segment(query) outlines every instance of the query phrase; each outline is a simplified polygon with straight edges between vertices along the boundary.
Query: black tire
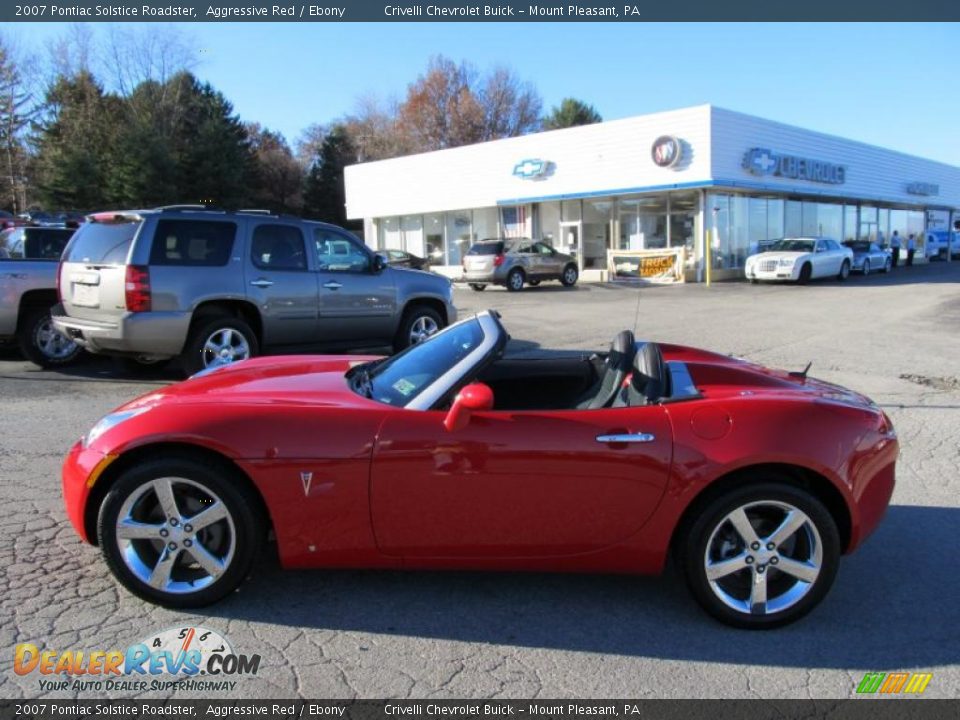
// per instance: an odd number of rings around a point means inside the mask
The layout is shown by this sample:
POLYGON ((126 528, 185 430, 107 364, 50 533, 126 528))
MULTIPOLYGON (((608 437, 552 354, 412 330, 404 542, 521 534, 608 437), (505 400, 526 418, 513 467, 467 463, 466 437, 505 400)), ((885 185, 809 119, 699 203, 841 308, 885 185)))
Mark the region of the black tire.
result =
POLYGON ((837 277, 838 280, 843 281, 847 280, 850 274, 850 270, 851 266, 849 260, 844 260, 841 265, 840 271, 837 277))
POLYGON ((506 287, 509 292, 516 292, 522 290, 526 279, 523 271, 519 268, 515 268, 509 272, 506 279, 506 287))
POLYGON ((759 283, 759 280, 756 278, 751 278, 750 281, 751 284, 755 285, 759 283))
MULTIPOLYGON (((690 515, 691 522, 679 538, 678 557, 689 588, 697 602, 713 617, 731 626, 747 629, 771 629, 794 622, 812 610, 826 595, 836 576, 841 548, 839 533, 833 517, 820 501, 807 492, 786 483, 774 473, 762 479, 773 481, 739 487, 713 500, 690 515), (783 539, 783 544, 769 551, 765 545, 748 547, 731 522, 724 520, 735 511, 746 506, 750 515, 745 516, 759 539, 766 541, 773 537, 773 531, 786 515, 784 505, 806 515, 805 523, 783 539), (802 564, 804 555, 815 553, 819 548, 819 569, 811 582, 804 582, 781 570, 790 559, 802 564), (759 577, 763 579, 767 601, 784 603, 783 609, 769 609, 764 603, 765 613, 751 613, 747 607, 753 600, 752 590, 759 577), (744 561, 741 568, 715 579, 718 587, 716 592, 707 577, 708 551, 714 556, 714 563, 744 561), (737 609, 720 598, 721 593, 735 604, 744 603, 744 607, 737 609), (798 597, 791 600, 791 593, 800 593, 798 597), (727 554, 714 555, 721 549, 727 554)), ((805 572, 816 563, 806 565, 805 572)))
POLYGON ((799 274, 798 281, 799 284, 806 284, 810 281, 812 274, 812 267, 809 263, 805 263, 802 267, 799 274))
POLYGON ((480 292, 484 291, 486 289, 487 285, 483 283, 470 283, 470 287, 475 291, 480 292))
POLYGON ((538 279, 530 279, 527 283, 532 287, 540 286, 539 285, 541 281, 538 279))
POLYGON ((566 287, 571 287, 575 285, 578 279, 578 271, 576 266, 572 264, 568 264, 562 272, 560 280, 562 285, 566 287))
POLYGON ((427 305, 414 305, 406 310, 400 324, 394 342, 394 352, 399 352, 442 329, 445 324, 439 312, 427 305))
POLYGON ((212 604, 235 590, 248 575, 258 551, 265 543, 265 520, 262 516, 260 499, 241 481, 227 465, 205 459, 174 456, 139 462, 124 471, 106 495, 99 509, 97 525, 97 536, 102 553, 111 572, 131 593, 150 602, 170 608, 195 608, 212 604), (125 557, 135 557, 142 562, 141 571, 145 576, 153 558, 154 569, 162 556, 170 556, 164 546, 169 542, 176 547, 169 580, 182 584, 176 590, 153 587, 130 567, 125 557), (134 520, 154 524, 168 534, 162 539, 118 540, 117 533, 121 512, 135 512, 134 520), (175 526, 162 510, 157 495, 150 487, 154 480, 174 478, 173 486, 181 493, 176 501, 179 512, 175 526), (203 496, 222 503, 229 516, 199 530, 190 527, 189 521, 204 509, 203 496), (206 573, 190 553, 188 547, 201 548, 225 565, 216 577, 206 573), (128 511, 123 506, 138 495, 142 496, 128 511), (129 542, 126 556, 119 546, 119 542, 129 542), (197 590, 190 589, 189 584, 199 585, 197 590))
POLYGON ((892 261, 889 257, 885 260, 883 272, 887 273, 891 272, 892 266, 892 261))
POLYGON ((45 368, 63 367, 73 362, 83 352, 83 348, 54 330, 48 308, 34 307, 26 309, 20 320, 17 338, 21 352, 29 360, 35 364, 45 368))
MULTIPOLYGON (((225 358, 224 364, 254 357, 259 354, 259 344, 256 336, 252 329, 243 319, 228 315, 219 315, 197 318, 180 358, 181 367, 186 375, 190 376, 214 363, 210 352, 205 350, 205 345, 214 335, 228 330, 238 333, 246 347, 245 357, 241 357, 239 350, 233 359, 225 358)), ((238 343, 237 347, 244 347, 238 343)))
POLYGON ((865 259, 864 262, 862 272, 865 277, 869 275, 870 273, 871 268, 870 267, 870 263, 869 259, 865 259))

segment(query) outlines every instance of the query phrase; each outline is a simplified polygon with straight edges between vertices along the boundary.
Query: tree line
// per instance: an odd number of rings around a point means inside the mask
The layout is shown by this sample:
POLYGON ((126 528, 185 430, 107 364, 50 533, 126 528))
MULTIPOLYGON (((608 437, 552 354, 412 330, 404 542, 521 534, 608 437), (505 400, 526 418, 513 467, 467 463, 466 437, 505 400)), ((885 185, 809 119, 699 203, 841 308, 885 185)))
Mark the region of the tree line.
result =
POLYGON ((369 97, 358 100, 355 111, 331 122, 308 126, 292 147, 280 133, 239 118, 228 98, 194 73, 195 59, 169 26, 162 38, 113 34, 99 45, 89 31, 75 25, 61 41, 50 45, 47 77, 36 78, 37 60, 18 53, 15 46, 0 37, 0 206, 15 213, 29 209, 94 211, 98 209, 144 207, 181 203, 201 203, 227 208, 262 208, 346 225, 343 169, 347 165, 601 121, 594 107, 569 97, 544 115, 542 100, 534 86, 503 66, 483 74, 470 64, 436 55, 399 100, 384 102, 369 97))

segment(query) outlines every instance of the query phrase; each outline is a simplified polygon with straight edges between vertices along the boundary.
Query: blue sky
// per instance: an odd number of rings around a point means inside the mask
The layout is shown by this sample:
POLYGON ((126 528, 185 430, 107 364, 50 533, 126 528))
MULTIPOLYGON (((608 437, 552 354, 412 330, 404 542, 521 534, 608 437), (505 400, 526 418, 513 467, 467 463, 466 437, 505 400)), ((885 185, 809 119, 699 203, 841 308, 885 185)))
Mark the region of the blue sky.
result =
MULTIPOLYGON (((243 118, 282 132, 292 142, 308 124, 328 122, 352 110, 361 95, 402 97, 406 87, 424 69, 430 56, 439 53, 486 69, 503 63, 537 87, 547 108, 569 95, 590 102, 606 120, 707 103, 960 165, 960 56, 957 51, 958 24, 779 24, 431 23, 383 23, 197 23, 178 26, 200 51, 196 73, 223 92, 243 118)), ((66 25, 48 24, 9 25, 2 31, 22 45, 41 53, 46 39, 64 32, 66 25)), ((107 32, 106 22, 94 26, 98 33, 107 32)))

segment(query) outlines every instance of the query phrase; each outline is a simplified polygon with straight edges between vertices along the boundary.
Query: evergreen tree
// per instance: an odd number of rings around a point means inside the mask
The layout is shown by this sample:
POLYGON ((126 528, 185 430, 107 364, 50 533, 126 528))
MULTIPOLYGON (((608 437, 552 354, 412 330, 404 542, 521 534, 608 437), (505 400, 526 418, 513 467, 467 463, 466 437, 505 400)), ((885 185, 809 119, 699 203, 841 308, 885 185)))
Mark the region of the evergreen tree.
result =
POLYGON ((543 121, 543 129, 550 130, 565 128, 602 122, 602 118, 594 107, 574 98, 564 98, 559 107, 554 106, 549 114, 543 121))
POLYGON ((346 216, 345 197, 344 167, 357 161, 357 152, 346 128, 339 124, 333 126, 327 133, 308 172, 303 193, 303 216, 344 226, 348 225, 346 216))

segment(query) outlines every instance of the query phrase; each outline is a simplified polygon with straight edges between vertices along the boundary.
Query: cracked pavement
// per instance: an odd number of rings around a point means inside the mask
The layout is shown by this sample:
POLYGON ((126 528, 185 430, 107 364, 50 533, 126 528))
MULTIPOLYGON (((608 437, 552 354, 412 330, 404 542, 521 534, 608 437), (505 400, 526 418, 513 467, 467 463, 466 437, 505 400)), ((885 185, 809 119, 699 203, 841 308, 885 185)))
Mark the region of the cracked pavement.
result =
MULTIPOLYGON (((96 549, 81 544, 65 517, 59 489, 59 467, 68 447, 104 413, 137 395, 175 378, 171 373, 148 379, 117 376, 108 360, 92 359, 62 372, 41 371, 8 349, 0 352, 0 630, 0 697, 93 698, 91 692, 40 693, 37 673, 19 677, 12 671, 14 646, 22 641, 57 650, 123 649, 154 631, 197 624, 221 632, 240 653, 259 653, 264 658, 257 676, 239 678, 235 698, 576 698, 627 697, 848 698, 865 671, 932 671, 925 697, 959 697, 960 688, 960 577, 955 547, 960 518, 960 262, 803 287, 734 285, 636 288, 582 285, 571 291, 550 283, 515 294, 492 287, 482 294, 458 287, 455 300, 462 314, 489 307, 501 310, 516 354, 549 348, 604 349, 617 331, 635 324, 637 337, 691 344, 791 370, 814 361, 810 374, 866 393, 886 409, 898 429, 902 450, 892 508, 878 530, 857 553, 843 558, 835 586, 820 607, 796 625, 770 632, 739 632, 717 624, 698 609, 673 570, 661 578, 530 574, 350 571, 280 571, 267 556, 239 592, 202 612, 178 612, 151 606, 125 592, 110 576, 96 549)), ((211 695, 180 691, 177 698, 211 695)))

